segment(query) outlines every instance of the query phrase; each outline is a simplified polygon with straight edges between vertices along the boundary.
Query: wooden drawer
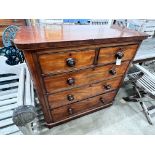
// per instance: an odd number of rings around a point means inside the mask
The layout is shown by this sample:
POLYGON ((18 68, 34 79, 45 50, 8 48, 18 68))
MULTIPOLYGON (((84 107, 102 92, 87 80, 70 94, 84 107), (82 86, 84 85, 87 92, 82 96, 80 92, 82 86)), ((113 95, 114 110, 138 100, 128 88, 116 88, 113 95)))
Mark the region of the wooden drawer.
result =
POLYGON ((75 116, 76 115, 86 112, 87 112, 93 109, 106 106, 110 105, 114 98, 116 94, 116 91, 112 91, 112 92, 104 94, 91 98, 84 100, 80 102, 74 103, 70 105, 65 106, 55 109, 52 110, 52 114, 54 122, 63 120, 64 119, 75 116))
POLYGON ((62 90, 67 90, 65 89, 76 87, 74 86, 79 86, 91 83, 93 83, 96 81, 100 81, 119 76, 122 76, 126 70, 129 64, 128 60, 127 62, 123 62, 120 66, 117 66, 114 64, 103 66, 92 68, 91 68, 84 70, 80 70, 77 72, 70 72, 53 76, 47 77, 44 78, 46 90, 49 93, 58 92, 62 90))
POLYGON ((121 81, 122 77, 121 77, 111 80, 105 81, 93 84, 86 86, 81 87, 72 89, 65 91, 61 92, 51 95, 48 96, 48 98, 49 104, 51 108, 55 108, 69 104, 81 100, 94 96, 107 92, 112 90, 117 89, 121 81))
POLYGON ((67 71, 75 69, 78 69, 92 65, 94 60, 95 52, 96 51, 88 49, 86 50, 74 50, 62 52, 58 52, 52 53, 43 54, 39 55, 39 60, 41 68, 43 74, 47 74, 57 72, 63 72, 67 70, 67 71))
POLYGON ((113 47, 101 48, 99 53, 98 64, 103 64, 112 63, 116 62, 117 57, 120 56, 121 58, 121 54, 123 54, 122 61, 129 60, 131 60, 133 58, 138 47, 138 45, 130 45, 126 46, 121 46, 113 47))

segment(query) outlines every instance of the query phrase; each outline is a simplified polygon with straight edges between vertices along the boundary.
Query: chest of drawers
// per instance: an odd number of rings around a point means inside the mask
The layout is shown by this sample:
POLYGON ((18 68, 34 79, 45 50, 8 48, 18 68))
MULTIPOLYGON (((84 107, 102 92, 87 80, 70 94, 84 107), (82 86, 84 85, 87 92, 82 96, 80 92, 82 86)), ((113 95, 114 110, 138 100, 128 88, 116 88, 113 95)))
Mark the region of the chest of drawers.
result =
POLYGON ((147 37, 145 34, 117 27, 108 28, 103 26, 79 25, 69 25, 59 26, 54 25, 47 27, 21 27, 16 36, 14 42, 19 49, 23 50, 30 73, 41 104, 47 126, 51 127, 70 120, 96 111, 111 105, 120 87, 126 72, 131 62, 135 55, 137 50, 143 39, 147 37))

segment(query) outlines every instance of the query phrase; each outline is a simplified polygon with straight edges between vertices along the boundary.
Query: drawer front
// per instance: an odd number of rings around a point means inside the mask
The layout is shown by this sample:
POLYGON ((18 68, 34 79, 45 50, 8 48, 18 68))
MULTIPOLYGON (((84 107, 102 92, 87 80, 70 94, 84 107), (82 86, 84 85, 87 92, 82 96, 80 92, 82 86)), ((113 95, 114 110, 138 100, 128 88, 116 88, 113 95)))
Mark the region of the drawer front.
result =
POLYGON ((55 53, 43 54, 39 55, 39 60, 42 72, 44 74, 52 73, 57 72, 62 72, 71 70, 76 69, 74 70, 89 66, 93 64, 95 54, 95 50, 91 50, 87 49, 89 50, 82 50, 62 52, 55 53))
POLYGON ((100 81, 119 76, 122 76, 126 70, 129 64, 129 61, 125 62, 124 62, 119 66, 117 66, 114 64, 104 66, 96 67, 91 69, 81 70, 77 72, 73 72, 65 73, 60 75, 56 75, 51 77, 45 77, 44 79, 46 90, 46 91, 50 93, 55 92, 56 92, 70 88, 77 86, 78 86, 95 82, 96 81, 100 81))
POLYGON ((54 122, 63 120, 64 119, 69 118, 78 114, 83 113, 96 108, 105 106, 109 104, 110 105, 114 98, 116 94, 116 91, 114 91, 109 93, 108 93, 91 98, 84 100, 83 101, 71 104, 72 105, 65 106, 55 109, 52 110, 52 114, 54 121, 54 122))
POLYGON ((101 82, 82 87, 76 88, 61 92, 51 95, 48 96, 48 98, 49 104, 51 108, 55 108, 72 103, 81 100, 94 96, 107 92, 113 90, 117 89, 121 81, 122 77, 118 77, 120 78, 114 78, 116 79, 101 82))
POLYGON ((99 55, 98 64, 103 64, 112 63, 116 62, 116 60, 118 57, 123 59, 122 60, 122 61, 129 60, 131 60, 135 54, 136 51, 138 47, 138 45, 129 45, 127 46, 122 46, 106 48, 101 48, 100 51, 99 55))

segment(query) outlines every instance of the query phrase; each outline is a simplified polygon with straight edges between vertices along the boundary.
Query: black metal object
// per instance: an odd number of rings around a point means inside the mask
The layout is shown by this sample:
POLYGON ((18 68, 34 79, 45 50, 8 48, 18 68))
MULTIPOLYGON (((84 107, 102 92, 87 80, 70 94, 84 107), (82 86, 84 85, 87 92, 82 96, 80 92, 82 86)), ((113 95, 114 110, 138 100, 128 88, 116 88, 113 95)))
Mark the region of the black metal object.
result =
POLYGON ((12 25, 8 26, 3 32, 2 37, 3 44, 5 48, 6 47, 12 46, 12 41, 15 37, 16 36, 16 32, 17 32, 19 28, 18 27, 14 25, 12 25))
POLYGON ((7 64, 10 65, 16 65, 20 63, 23 63, 24 61, 24 57, 23 52, 14 46, 11 46, 7 47, 2 47, 4 48, 0 49, 0 53, 8 58, 6 61, 7 64))
POLYGON ((0 49, 0 55, 3 55, 7 57, 8 59, 6 61, 7 64, 10 65, 16 65, 20 63, 23 63, 24 61, 24 56, 22 51, 18 49, 15 45, 12 44, 12 41, 15 37, 17 30, 18 32, 18 27, 13 25, 9 26, 4 30, 2 37, 2 39, 4 47, 0 49))

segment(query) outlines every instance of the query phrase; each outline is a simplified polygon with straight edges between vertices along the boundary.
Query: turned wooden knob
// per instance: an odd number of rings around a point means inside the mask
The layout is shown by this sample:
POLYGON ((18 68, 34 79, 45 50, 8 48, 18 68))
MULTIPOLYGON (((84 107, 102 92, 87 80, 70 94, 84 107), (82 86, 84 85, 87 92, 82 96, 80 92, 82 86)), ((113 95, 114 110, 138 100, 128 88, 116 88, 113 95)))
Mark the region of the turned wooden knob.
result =
POLYGON ((103 86, 105 87, 104 88, 107 90, 111 89, 111 85, 107 84, 103 86))
POLYGON ((70 108, 69 107, 68 112, 71 116, 73 114, 73 110, 74 109, 70 108))
POLYGON ((115 55, 116 58, 121 59, 123 58, 124 54, 123 52, 117 52, 115 55))
POLYGON ((68 77, 67 82, 69 85, 73 85, 75 83, 75 79, 73 78, 69 78, 68 77))
POLYGON ((112 75, 115 75, 116 74, 116 70, 115 69, 111 69, 110 71, 109 69, 109 73, 112 75))
POLYGON ((101 96, 99 100, 104 104, 105 102, 103 98, 101 96))
POLYGON ((74 100, 74 96, 72 94, 68 94, 70 95, 67 95, 67 99, 70 101, 73 101, 74 100))
POLYGON ((70 67, 74 67, 75 65, 75 60, 73 58, 69 58, 66 60, 66 64, 70 67))

